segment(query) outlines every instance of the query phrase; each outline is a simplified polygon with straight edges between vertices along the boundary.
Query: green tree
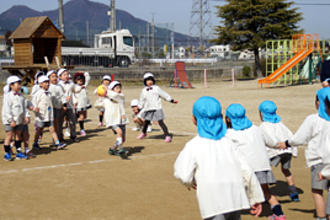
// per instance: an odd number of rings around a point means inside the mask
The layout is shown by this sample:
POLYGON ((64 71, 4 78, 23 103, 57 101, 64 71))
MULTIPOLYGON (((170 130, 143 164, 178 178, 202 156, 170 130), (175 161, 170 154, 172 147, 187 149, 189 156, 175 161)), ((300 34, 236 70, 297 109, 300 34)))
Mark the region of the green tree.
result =
POLYGON ((254 52, 255 58, 255 76, 261 76, 261 69, 259 53, 259 48, 265 48, 265 44, 266 40, 275 39, 291 39, 292 34, 301 33, 303 30, 298 27, 298 23, 302 18, 302 14, 298 12, 298 8, 292 8, 293 2, 284 0, 226 0, 228 3, 222 6, 217 6, 217 16, 222 19, 221 25, 215 27, 215 31, 218 38, 211 40, 213 43, 220 44, 227 44, 231 45, 231 49, 235 51, 247 49, 254 52))

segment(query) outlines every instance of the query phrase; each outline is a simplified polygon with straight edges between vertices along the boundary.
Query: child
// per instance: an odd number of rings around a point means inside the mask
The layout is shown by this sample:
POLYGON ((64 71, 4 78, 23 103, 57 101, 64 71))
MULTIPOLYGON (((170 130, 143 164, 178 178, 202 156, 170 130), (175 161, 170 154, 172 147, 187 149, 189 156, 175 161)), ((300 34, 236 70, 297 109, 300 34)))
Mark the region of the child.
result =
POLYGON ((126 133, 126 124, 129 122, 126 115, 124 106, 125 100, 124 94, 122 92, 122 87, 120 82, 116 81, 112 81, 109 86, 106 96, 104 100, 105 112, 104 112, 106 127, 111 127, 114 132, 115 132, 117 136, 115 144, 109 148, 109 155, 117 155, 119 154, 122 158, 126 158, 126 151, 122 146, 125 141, 126 133))
POLYGON ((209 220, 223 219, 227 220, 231 219, 236 220, 240 219, 239 210, 246 209, 252 206, 257 217, 261 212, 261 203, 265 200, 259 183, 254 173, 241 156, 235 150, 235 145, 226 135, 226 127, 222 119, 221 106, 219 102, 213 97, 202 97, 193 104, 193 123, 197 125, 198 135, 188 142, 180 153, 174 165, 174 176, 190 189, 192 187, 197 189, 197 197, 202 218, 209 220))
POLYGON ((161 98, 162 98, 169 102, 176 104, 179 102, 171 98, 171 96, 157 86, 155 85, 155 81, 153 73, 145 73, 144 76, 144 83, 145 87, 142 91, 140 98, 140 104, 143 109, 142 118, 146 121, 144 121, 142 129, 142 133, 136 138, 141 139, 147 136, 147 129, 149 125, 152 121, 158 121, 158 123, 162 129, 164 133, 165 137, 165 142, 168 143, 172 140, 167 127, 164 122, 164 117, 165 119, 164 113, 162 107, 161 98))
POLYGON ((53 119, 54 121, 54 115, 53 111, 52 100, 50 92, 48 91, 49 87, 49 78, 46 76, 42 76, 39 78, 39 82, 41 86, 41 88, 35 95, 32 100, 33 105, 36 107, 37 111, 35 114, 35 119, 37 126, 37 131, 35 134, 33 148, 40 151, 40 147, 38 143, 38 139, 39 135, 43 130, 45 127, 49 127, 49 130, 52 135, 53 140, 57 149, 58 150, 63 148, 67 145, 60 143, 60 142, 54 128, 53 119))
POLYGON ((266 148, 260 128, 252 124, 252 122, 246 117, 245 113, 246 111, 242 105, 238 104, 231 104, 226 111, 226 122, 228 129, 226 136, 230 138, 237 146, 238 153, 240 153, 247 161, 249 165, 255 173, 258 179, 265 196, 266 201, 270 204, 273 215, 268 219, 281 220, 287 219, 284 215, 280 204, 275 196, 271 194, 268 184, 275 184, 276 182, 275 178, 272 172, 266 148))
POLYGON ((290 171, 292 155, 297 156, 297 148, 295 147, 286 149, 282 149, 278 148, 277 144, 284 141, 288 139, 292 136, 292 132, 281 122, 281 118, 276 113, 277 107, 274 102, 267 100, 259 104, 259 112, 260 118, 262 122, 260 126, 267 149, 268 155, 271 161, 271 165, 276 167, 281 162, 281 170, 285 177, 288 183, 288 188, 290 193, 290 197, 292 201, 299 202, 299 197, 298 192, 295 186, 293 177, 290 171))
POLYGON ((317 94, 315 103, 316 107, 320 113, 318 114, 312 114, 307 117, 294 135, 284 142, 278 144, 278 147, 285 149, 292 146, 296 146, 306 144, 308 143, 307 147, 305 150, 306 163, 307 167, 311 167, 311 181, 312 195, 314 203, 316 209, 316 213, 317 219, 321 220, 326 219, 325 206, 326 205, 323 198, 323 190, 326 190, 328 187, 328 180, 319 180, 319 172, 323 169, 324 165, 322 162, 322 158, 320 152, 321 145, 320 144, 321 138, 322 128, 326 120, 319 109, 320 99, 322 100, 324 96, 323 94, 326 89, 321 89, 317 94))
POLYGON ((60 120, 62 108, 62 101, 64 94, 64 92, 63 87, 58 84, 58 80, 57 73, 53 70, 51 70, 47 72, 47 76, 49 79, 50 84, 49 87, 48 91, 50 92, 52 102, 54 119, 54 126, 55 132, 59 138, 60 142, 63 142, 63 136, 60 131, 60 120))
POLYGON ((65 116, 69 124, 70 130, 70 137, 71 141, 75 142, 77 141, 76 136, 76 118, 74 112, 73 100, 74 90, 74 85, 69 78, 69 74, 67 70, 65 69, 60 69, 57 74, 61 81, 58 83, 62 86, 64 93, 64 95, 62 99, 63 106, 59 123, 60 139, 63 139, 63 131, 62 133, 64 120, 65 116))
MULTIPOLYGON (((10 143, 11 140, 14 136, 15 142, 16 152, 16 159, 20 160, 21 159, 27 159, 27 156, 22 152, 21 147, 21 141, 22 141, 21 137, 24 124, 27 122, 26 113, 27 112, 26 99, 20 94, 21 88, 21 79, 16 76, 10 76, 7 80, 7 84, 9 87, 8 93, 4 95, 4 102, 2 108, 2 120, 5 127, 6 137, 4 143, 4 148, 5 152, 4 159, 6 161, 10 161, 13 159, 11 154, 10 143)), ((29 106, 30 110, 34 110, 32 106, 29 106)))
MULTIPOLYGON (((104 104, 103 102, 104 96, 99 96, 98 94, 98 97, 96 101, 94 106, 99 110, 99 122, 98 127, 102 127, 103 125, 104 108, 104 104)), ((108 75, 104 75, 102 79, 102 84, 103 86, 106 91, 111 82, 111 77, 108 75)), ((94 94, 97 94, 97 89, 95 89, 94 92, 94 94)))
POLYGON ((38 80, 41 76, 45 75, 46 74, 42 71, 40 71, 36 73, 34 79, 35 80, 34 83, 35 83, 33 87, 32 86, 31 97, 33 97, 35 95, 38 90, 40 90, 40 86, 38 80))
MULTIPOLYGON (((142 126, 144 122, 144 120, 141 116, 142 112, 143 112, 140 105, 139 106, 139 101, 137 99, 133 99, 132 101, 131 99, 131 106, 133 122, 135 123, 135 127, 132 128, 133 131, 138 131, 142 129, 142 126)), ((151 123, 148 127, 147 131, 148 133, 152 132, 152 130, 151 123)))
POLYGON ((84 129, 84 121, 87 117, 87 110, 89 103, 87 92, 87 90, 85 86, 85 77, 84 73, 80 72, 79 72, 74 75, 75 87, 75 95, 77 103, 76 104, 76 111, 80 128, 80 135, 82 136, 86 136, 86 133, 84 129))

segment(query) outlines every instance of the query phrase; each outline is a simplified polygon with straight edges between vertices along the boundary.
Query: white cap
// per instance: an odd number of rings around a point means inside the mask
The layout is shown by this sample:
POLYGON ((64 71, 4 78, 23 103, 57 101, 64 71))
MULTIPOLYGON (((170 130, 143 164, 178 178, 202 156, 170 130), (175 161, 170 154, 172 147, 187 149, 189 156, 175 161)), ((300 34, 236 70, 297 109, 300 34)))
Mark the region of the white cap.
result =
POLYGON ((144 74, 144 79, 151 77, 154 78, 154 75, 152 73, 148 72, 144 74))
POLYGON ((3 88, 3 93, 6 94, 10 91, 9 85, 6 84, 3 88))
POLYGON ((53 70, 49 70, 51 71, 48 71, 46 75, 47 75, 48 78, 51 74, 55 73, 55 71, 53 70))
POLYGON ((38 79, 38 83, 42 83, 50 80, 49 79, 47 76, 44 75, 42 76, 38 79))
POLYGON ((63 73, 68 70, 64 68, 60 68, 62 69, 59 69, 57 73, 57 74, 59 78, 62 74, 63 73))
POLYGON ((102 79, 103 80, 107 80, 111 81, 111 77, 108 75, 104 75, 102 79))
POLYGON ((36 82, 37 80, 40 76, 44 75, 46 74, 42 71, 38 71, 35 75, 34 78, 36 82))
POLYGON ((109 90, 110 88, 111 90, 118 85, 122 84, 118 81, 112 81, 109 86, 109 90))
POLYGON ((133 99, 132 101, 131 99, 131 105, 130 103, 131 107, 135 106, 139 106, 139 101, 137 99, 133 99))
POLYGON ((21 81, 21 79, 17 76, 11 76, 7 78, 7 85, 9 85, 13 83, 21 81))

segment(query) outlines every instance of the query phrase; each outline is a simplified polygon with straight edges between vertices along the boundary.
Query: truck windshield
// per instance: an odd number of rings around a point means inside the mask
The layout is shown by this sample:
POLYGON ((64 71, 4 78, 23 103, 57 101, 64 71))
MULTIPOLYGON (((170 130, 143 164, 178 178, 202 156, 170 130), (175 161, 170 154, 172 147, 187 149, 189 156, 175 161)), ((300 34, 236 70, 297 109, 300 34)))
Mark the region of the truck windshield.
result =
POLYGON ((129 46, 133 46, 133 38, 131 37, 126 37, 128 36, 125 37, 124 35, 123 40, 124 44, 128 45, 129 46))

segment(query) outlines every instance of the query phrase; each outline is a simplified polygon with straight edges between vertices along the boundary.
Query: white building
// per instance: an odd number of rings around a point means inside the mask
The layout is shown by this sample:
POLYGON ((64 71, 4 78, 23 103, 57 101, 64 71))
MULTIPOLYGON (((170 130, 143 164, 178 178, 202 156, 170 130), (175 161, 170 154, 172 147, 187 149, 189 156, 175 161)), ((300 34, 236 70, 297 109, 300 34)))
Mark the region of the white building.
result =
POLYGON ((209 47, 211 48, 206 49, 206 52, 210 55, 208 56, 213 57, 225 59, 229 54, 231 52, 230 47, 229 45, 215 45, 213 46, 209 47))
POLYGON ((176 49, 175 52, 175 57, 180 59, 185 58, 186 50, 184 47, 180 47, 176 49))

